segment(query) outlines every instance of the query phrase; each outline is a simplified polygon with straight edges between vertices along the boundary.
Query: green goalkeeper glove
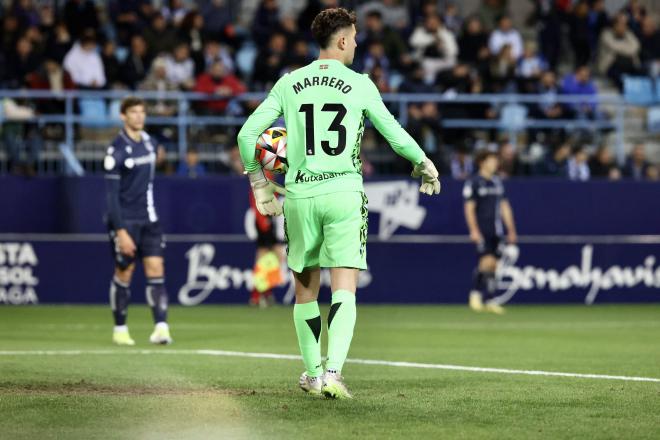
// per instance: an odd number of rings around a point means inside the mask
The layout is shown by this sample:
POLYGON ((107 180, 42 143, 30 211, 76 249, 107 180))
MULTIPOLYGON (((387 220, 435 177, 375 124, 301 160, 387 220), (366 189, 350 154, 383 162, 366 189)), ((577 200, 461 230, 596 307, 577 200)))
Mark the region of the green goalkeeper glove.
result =
POLYGON ((422 182, 420 186, 420 192, 424 193, 428 195, 439 194, 441 189, 441 185, 438 178, 439 174, 436 168, 431 160, 425 157, 422 162, 414 167, 411 176, 416 178, 421 177, 422 182))
POLYGON ((286 194, 285 188, 278 184, 268 179, 263 172, 263 170, 258 170, 258 171, 247 173, 248 175, 256 203, 256 207, 260 214, 270 216, 282 215, 282 206, 275 194, 278 193, 282 195, 286 194))

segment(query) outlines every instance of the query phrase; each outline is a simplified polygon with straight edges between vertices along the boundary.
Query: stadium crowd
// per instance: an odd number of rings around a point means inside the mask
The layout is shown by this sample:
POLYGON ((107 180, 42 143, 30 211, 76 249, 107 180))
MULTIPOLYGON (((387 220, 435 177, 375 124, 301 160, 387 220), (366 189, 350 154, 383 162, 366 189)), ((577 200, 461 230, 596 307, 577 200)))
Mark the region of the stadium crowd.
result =
MULTIPOLYGON (((98 2, 87 0, 46 1, 14 0, 0 10, 2 29, 0 36, 0 88, 48 90, 100 90, 196 91, 212 95, 218 99, 196 103, 192 110, 201 115, 247 115, 258 103, 231 99, 247 91, 267 91, 282 74, 313 61, 316 51, 309 31, 312 18, 324 7, 345 6, 358 11, 358 51, 352 68, 369 75, 382 93, 435 93, 451 96, 461 93, 531 93, 544 95, 538 103, 526 105, 528 115, 539 120, 587 119, 603 122, 609 115, 589 99, 599 92, 593 77, 597 75, 621 91, 623 74, 657 76, 660 72, 660 32, 653 17, 635 0, 614 14, 607 13, 603 0, 554 1, 531 0, 536 8, 527 25, 537 30, 531 39, 513 25, 506 0, 483 0, 477 12, 462 11, 458 2, 426 1, 252 0, 159 1, 133 0, 98 2), (556 97, 562 94, 585 95, 584 104, 559 104, 556 97), (570 47, 563 47, 562 28, 568 31, 570 47)), ((658 179, 658 167, 648 163, 642 143, 634 147, 624 167, 618 167, 602 137, 580 131, 571 133, 563 129, 528 129, 524 143, 511 144, 494 129, 477 133, 472 130, 442 128, 442 120, 467 118, 497 120, 502 107, 487 103, 465 104, 440 104, 424 102, 408 105, 408 131, 444 167, 444 173, 461 179, 473 172, 472 152, 481 147, 498 148, 503 176, 532 175, 555 175, 583 181, 592 177, 658 179)), ((63 102, 55 100, 9 103, 19 109, 27 107, 39 113, 62 113, 63 102)), ((148 102, 150 115, 171 116, 177 113, 176 102, 157 100, 148 102)), ((9 150, 16 129, 4 128, 3 141, 9 150)), ((36 136, 34 127, 24 123, 20 136, 36 136)), ((197 151, 192 151, 193 168, 200 169, 197 151)), ((369 159, 369 136, 365 136, 365 159, 369 159)), ((382 168, 365 161, 366 171, 382 168)), ((386 170, 400 173, 396 163, 386 170)), ((178 167, 186 175, 185 162, 178 167)))

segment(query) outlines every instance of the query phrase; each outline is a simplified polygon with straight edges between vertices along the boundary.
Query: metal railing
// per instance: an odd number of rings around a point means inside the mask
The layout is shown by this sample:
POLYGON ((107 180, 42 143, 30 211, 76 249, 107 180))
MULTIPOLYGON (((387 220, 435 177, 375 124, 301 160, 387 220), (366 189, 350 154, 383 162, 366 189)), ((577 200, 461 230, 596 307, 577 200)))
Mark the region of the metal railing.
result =
MULTIPOLYGON (((203 93, 143 91, 65 91, 59 92, 28 90, 0 90, 0 100, 7 98, 22 101, 56 100, 64 104, 64 112, 56 114, 37 114, 33 117, 18 119, 7 118, 0 105, 0 123, 62 124, 65 129, 61 149, 66 148, 74 152, 76 144, 75 135, 77 126, 87 126, 93 128, 120 126, 118 102, 129 94, 135 94, 149 101, 172 102, 176 107, 176 114, 169 116, 148 116, 149 126, 176 126, 176 148, 179 158, 183 158, 188 148, 189 140, 189 129, 194 126, 240 127, 246 119, 245 115, 231 114, 206 116, 197 114, 193 111, 196 102, 222 100, 218 97, 203 93), (102 101, 105 113, 91 115, 79 110, 79 104, 86 100, 102 101)), ((536 119, 523 112, 513 112, 514 118, 502 118, 502 109, 549 103, 548 95, 496 94, 383 94, 383 99, 396 116, 402 126, 406 127, 409 122, 408 106, 417 103, 436 103, 440 105, 454 105, 487 104, 501 110, 498 119, 461 119, 441 118, 441 126, 448 129, 493 130, 508 133, 511 142, 515 143, 517 134, 530 129, 588 130, 594 132, 606 130, 615 130, 615 150, 618 161, 622 162, 625 154, 624 147, 625 126, 624 121, 627 104, 620 95, 555 95, 552 102, 560 104, 589 104, 601 109, 607 108, 608 112, 601 112, 602 116, 597 118, 549 119, 536 119)), ((265 93, 247 93, 231 99, 232 104, 253 101, 259 102, 264 99, 265 93)))

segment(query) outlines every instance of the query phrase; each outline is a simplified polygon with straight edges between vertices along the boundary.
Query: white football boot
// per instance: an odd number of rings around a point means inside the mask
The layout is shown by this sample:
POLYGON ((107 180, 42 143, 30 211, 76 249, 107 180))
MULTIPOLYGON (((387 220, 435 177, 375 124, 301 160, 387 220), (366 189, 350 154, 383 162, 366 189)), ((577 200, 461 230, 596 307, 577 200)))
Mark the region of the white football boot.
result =
POLYGON ((352 399, 353 397, 346 386, 343 381, 343 377, 337 372, 326 372, 323 377, 323 381, 322 392, 325 397, 335 399, 352 399))
POLYGON ((308 376, 306 372, 303 372, 300 377, 299 381, 299 385, 302 390, 312 395, 316 395, 320 396, 323 383, 323 376, 316 377, 312 377, 308 376))

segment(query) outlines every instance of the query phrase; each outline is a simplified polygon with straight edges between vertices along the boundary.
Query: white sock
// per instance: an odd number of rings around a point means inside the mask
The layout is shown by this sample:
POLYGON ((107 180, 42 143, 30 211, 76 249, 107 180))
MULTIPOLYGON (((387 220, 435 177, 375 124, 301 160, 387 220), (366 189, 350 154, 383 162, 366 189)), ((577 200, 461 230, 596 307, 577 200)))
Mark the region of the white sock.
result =
POLYGON ((118 326, 114 326, 114 331, 117 332, 128 332, 128 328, 127 325, 120 325, 118 326))
POLYGON ((158 322, 155 327, 157 328, 155 329, 161 329, 168 330, 169 328, 168 323, 164 322, 158 322))

